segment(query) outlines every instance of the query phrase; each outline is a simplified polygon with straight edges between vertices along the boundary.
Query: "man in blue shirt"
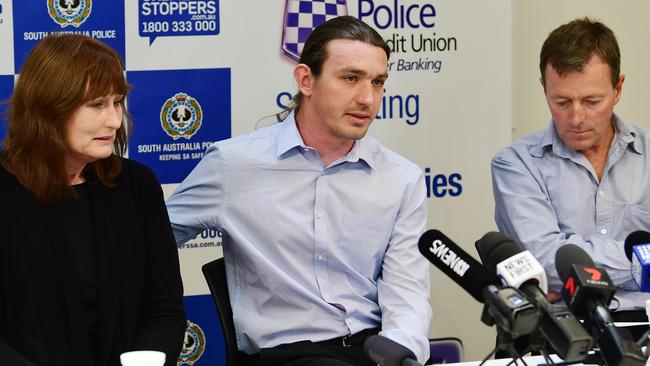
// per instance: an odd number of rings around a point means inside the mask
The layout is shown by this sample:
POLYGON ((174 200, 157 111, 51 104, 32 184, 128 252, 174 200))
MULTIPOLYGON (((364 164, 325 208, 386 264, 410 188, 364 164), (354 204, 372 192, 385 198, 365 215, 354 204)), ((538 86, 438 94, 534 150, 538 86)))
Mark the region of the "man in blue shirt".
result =
POLYGON ((492 161, 493 186, 496 208, 495 219, 499 229, 534 253, 546 270, 551 291, 548 298, 557 299, 562 284, 555 269, 555 254, 560 247, 568 243, 578 245, 588 253, 597 264, 605 268, 618 288, 611 306, 617 320, 647 321, 644 312, 632 310, 643 308, 649 294, 640 293, 631 275, 631 265, 624 253, 624 239, 633 231, 650 229, 650 136, 647 130, 626 123, 612 111, 620 99, 625 76, 620 73, 620 52, 614 33, 600 22, 584 18, 574 20, 554 30, 545 41, 540 54, 541 81, 552 117, 549 127, 518 140, 498 153, 492 161))
POLYGON ((362 350, 362 343, 369 335, 378 333, 411 349, 422 363, 429 357, 427 334, 432 315, 429 299, 429 265, 417 250, 417 242, 426 225, 426 195, 421 169, 365 134, 377 113, 382 99, 390 49, 377 32, 356 18, 345 16, 332 19, 313 30, 305 45, 294 75, 299 91, 284 121, 249 134, 216 143, 208 149, 204 158, 169 199, 167 204, 177 243, 183 243, 209 227, 222 231, 228 283, 239 350, 254 355, 252 365, 373 365, 362 350))

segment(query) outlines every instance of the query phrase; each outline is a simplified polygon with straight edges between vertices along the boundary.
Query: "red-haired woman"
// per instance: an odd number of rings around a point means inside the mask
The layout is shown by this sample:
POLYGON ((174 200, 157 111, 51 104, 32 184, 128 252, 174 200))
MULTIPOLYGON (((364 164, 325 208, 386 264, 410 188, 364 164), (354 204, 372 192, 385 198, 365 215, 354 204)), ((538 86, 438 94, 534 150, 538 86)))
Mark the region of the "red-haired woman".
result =
POLYGON ((130 120, 124 106, 129 87, 126 83, 121 59, 115 51, 101 42, 84 36, 67 34, 47 36, 32 50, 23 67, 9 103, 8 113, 9 129, 0 157, 0 365, 56 366, 120 365, 119 354, 133 350, 158 350, 166 353, 168 365, 175 365, 183 340, 185 324, 178 256, 159 183, 153 173, 142 165, 121 157, 126 149, 126 128, 130 120))

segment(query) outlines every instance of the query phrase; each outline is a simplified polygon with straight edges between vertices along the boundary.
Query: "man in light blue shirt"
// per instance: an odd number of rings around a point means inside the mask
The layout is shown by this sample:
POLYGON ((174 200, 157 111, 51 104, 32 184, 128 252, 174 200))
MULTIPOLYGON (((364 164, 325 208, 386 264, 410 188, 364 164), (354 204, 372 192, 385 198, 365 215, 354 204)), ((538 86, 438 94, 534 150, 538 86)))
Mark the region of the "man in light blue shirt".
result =
POLYGON ((376 332, 411 349, 423 363, 429 355, 427 335, 432 316, 429 300, 429 264, 417 251, 417 242, 426 225, 426 195, 421 169, 365 134, 377 113, 382 99, 390 50, 379 34, 360 20, 346 16, 332 19, 315 29, 305 44, 300 62, 293 71, 299 92, 294 99, 295 106, 282 122, 247 135, 215 143, 208 149, 204 158, 166 202, 177 241, 183 243, 209 227, 222 231, 229 291, 239 349, 248 354, 257 354, 255 365, 372 365, 361 349, 365 337, 376 332))
MULTIPOLYGON (((624 253, 624 240, 633 230, 650 230, 650 135, 647 130, 627 124, 612 112, 620 97, 625 76, 620 73, 620 53, 614 33, 602 23, 585 18, 575 20, 554 30, 545 41, 540 56, 541 81, 552 117, 550 125, 545 129, 524 137, 497 153, 492 162, 493 185, 496 208, 495 218, 498 228, 507 235, 520 242, 536 256, 545 269, 549 280, 550 298, 557 299, 562 284, 555 269, 555 254, 559 247, 568 243, 578 245, 588 253, 597 264, 605 268, 617 287, 616 298, 611 305, 612 310, 630 310, 642 308, 649 294, 640 293, 631 275, 631 265, 624 253)), ((626 320, 647 321, 644 312, 615 312, 615 319, 626 320)))

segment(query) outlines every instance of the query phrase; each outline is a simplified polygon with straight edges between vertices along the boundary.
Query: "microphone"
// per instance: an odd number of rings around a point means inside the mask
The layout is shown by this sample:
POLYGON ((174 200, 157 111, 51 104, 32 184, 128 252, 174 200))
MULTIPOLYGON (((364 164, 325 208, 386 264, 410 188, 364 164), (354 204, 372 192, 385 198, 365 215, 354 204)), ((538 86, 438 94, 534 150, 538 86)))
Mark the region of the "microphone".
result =
POLYGON ((490 270, 496 273, 503 282, 512 287, 519 288, 525 283, 534 282, 545 294, 548 290, 547 279, 544 269, 529 251, 524 251, 518 244, 501 232, 488 232, 480 239, 475 242, 475 246, 484 265, 490 270))
POLYGON ((514 338, 533 332, 537 327, 539 316, 539 310, 519 291, 510 287, 502 287, 498 278, 495 274, 488 271, 475 259, 438 230, 429 230, 420 237, 418 247, 423 256, 466 291, 478 301, 485 304, 484 312, 481 320, 488 325, 495 324, 514 338))
POLYGON ((645 231, 639 230, 628 235, 624 243, 625 254, 632 264, 631 271, 633 277, 635 281, 639 286, 639 291, 644 292, 650 292, 650 233, 645 231))
POLYGON ((380 366, 422 366, 417 360, 415 355, 412 351, 400 344, 385 337, 377 335, 369 336, 364 343, 364 351, 369 358, 380 366))
POLYGON ((605 269, 597 268, 589 255, 578 246, 571 244, 563 245, 556 253, 555 262, 557 271, 564 284, 562 294, 564 299, 576 316, 584 318, 592 330, 592 334, 596 339, 603 358, 608 366, 640 366, 645 364, 645 358, 640 348, 633 340, 629 330, 616 328, 607 307, 613 296, 615 288, 605 269))
POLYGON ((520 289, 540 310, 542 314, 539 324, 539 331, 561 358, 568 362, 583 360, 591 347, 592 339, 580 323, 573 315, 566 306, 551 304, 546 300, 547 284, 546 275, 542 266, 529 251, 525 251, 515 242, 500 232, 489 232, 475 243, 476 248, 483 262, 488 269, 495 271, 505 284, 520 289))

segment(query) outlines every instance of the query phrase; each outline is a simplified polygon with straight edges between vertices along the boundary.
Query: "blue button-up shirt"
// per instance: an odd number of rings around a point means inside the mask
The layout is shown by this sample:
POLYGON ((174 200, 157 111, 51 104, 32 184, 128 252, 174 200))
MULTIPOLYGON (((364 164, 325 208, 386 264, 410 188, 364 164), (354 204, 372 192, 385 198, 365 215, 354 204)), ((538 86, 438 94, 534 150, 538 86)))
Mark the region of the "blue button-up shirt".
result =
POLYGON ((521 243, 534 254, 545 268, 551 289, 559 291, 562 285, 555 269, 555 252, 564 244, 571 243, 579 246, 591 256, 596 264, 604 267, 618 288, 612 307, 620 310, 644 307, 645 299, 650 298, 650 294, 638 292, 638 288, 631 276, 631 265, 624 252, 624 239, 632 232, 638 230, 650 230, 650 134, 648 130, 629 125, 614 115, 615 136, 609 150, 607 163, 600 181, 587 158, 581 153, 566 147, 557 134, 552 122, 547 128, 520 139, 497 153, 492 162, 492 172, 495 203, 495 217, 498 228, 507 235, 521 243))
POLYGON ((410 348, 423 363, 429 355, 427 336, 432 314, 429 299, 429 264, 417 249, 417 242, 426 225, 426 193, 421 169, 368 136, 358 141, 347 155, 325 168, 316 150, 304 145, 291 113, 285 121, 247 135, 215 143, 208 149, 204 158, 166 202, 177 242, 183 243, 204 229, 215 228, 222 232, 229 290, 239 348, 248 353, 257 353, 259 349, 302 340, 320 341, 356 333, 367 328, 381 327, 381 334, 410 348))

